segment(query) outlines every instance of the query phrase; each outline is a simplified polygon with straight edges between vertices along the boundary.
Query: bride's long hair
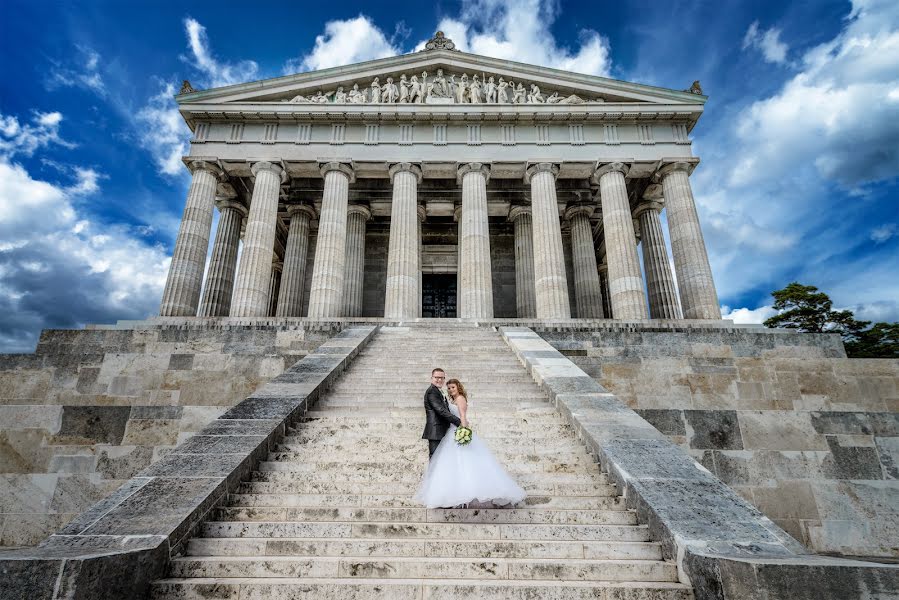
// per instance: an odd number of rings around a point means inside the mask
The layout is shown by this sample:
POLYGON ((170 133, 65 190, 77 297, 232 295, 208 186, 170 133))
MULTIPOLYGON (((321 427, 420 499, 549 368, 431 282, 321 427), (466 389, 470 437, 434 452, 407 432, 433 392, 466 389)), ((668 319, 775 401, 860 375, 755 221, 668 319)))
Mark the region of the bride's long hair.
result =
POLYGON ((462 383, 457 379, 454 378, 447 381, 447 387, 452 384, 456 384, 459 395, 464 396, 468 402, 469 399, 466 390, 462 383))

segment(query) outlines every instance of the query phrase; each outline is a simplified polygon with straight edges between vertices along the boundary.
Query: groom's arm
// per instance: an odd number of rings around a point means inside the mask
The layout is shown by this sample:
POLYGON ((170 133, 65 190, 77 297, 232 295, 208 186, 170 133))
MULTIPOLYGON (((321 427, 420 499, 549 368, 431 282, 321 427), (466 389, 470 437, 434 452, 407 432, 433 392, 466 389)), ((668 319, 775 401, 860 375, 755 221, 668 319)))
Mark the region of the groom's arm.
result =
POLYGON ((442 420, 451 422, 458 427, 461 423, 460 419, 453 414, 446 406, 442 397, 436 390, 430 390, 426 396, 426 402, 429 408, 435 412, 442 420))

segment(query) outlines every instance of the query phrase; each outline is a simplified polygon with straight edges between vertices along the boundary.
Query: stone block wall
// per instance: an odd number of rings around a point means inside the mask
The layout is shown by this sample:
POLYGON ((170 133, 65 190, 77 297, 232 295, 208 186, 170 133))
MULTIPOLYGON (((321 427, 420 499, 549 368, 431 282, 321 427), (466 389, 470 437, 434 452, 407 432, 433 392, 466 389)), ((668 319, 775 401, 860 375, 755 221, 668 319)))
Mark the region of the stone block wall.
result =
POLYGON ((298 324, 272 326, 161 325, 150 322, 123 329, 44 330, 34 354, 0 355, 0 546, 33 546, 207 424, 265 382, 278 375, 337 332, 336 326, 309 332, 298 324))
POLYGON ((611 327, 588 330, 541 331, 540 335, 679 445, 798 540, 815 551, 856 556, 899 557, 899 360, 873 359, 847 359, 838 336, 741 329, 707 330, 686 327, 679 331, 653 331, 611 327))

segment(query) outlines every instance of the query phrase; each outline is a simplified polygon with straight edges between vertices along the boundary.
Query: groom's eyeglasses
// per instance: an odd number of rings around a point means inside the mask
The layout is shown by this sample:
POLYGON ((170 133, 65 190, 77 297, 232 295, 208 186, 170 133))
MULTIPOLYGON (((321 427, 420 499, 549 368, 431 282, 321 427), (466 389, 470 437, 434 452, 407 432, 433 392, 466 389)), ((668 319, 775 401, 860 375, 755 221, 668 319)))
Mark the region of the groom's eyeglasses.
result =
POLYGON ((444 380, 445 378, 445 376, 436 376, 436 375, 432 378, 439 380, 444 380))

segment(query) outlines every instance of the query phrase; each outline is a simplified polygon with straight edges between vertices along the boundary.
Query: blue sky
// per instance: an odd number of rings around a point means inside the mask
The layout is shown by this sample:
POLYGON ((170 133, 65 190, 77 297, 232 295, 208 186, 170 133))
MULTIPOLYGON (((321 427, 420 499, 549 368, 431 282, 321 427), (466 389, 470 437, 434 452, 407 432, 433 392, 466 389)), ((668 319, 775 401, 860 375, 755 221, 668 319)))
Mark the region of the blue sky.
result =
POLYGON ((189 181, 180 160, 190 136, 170 97, 186 78, 198 89, 350 63, 412 51, 440 27, 465 51, 679 89, 698 79, 711 100, 693 135, 695 152, 703 161, 692 179, 722 306, 735 320, 757 322, 771 314, 769 292, 795 279, 818 286, 863 318, 899 321, 899 4, 892 0, 776 2, 548 2, 544 0, 469 0, 434 3, 283 3, 277 6, 240 2, 78 1, 5 0, 0 35, 0 351, 31 351, 41 329, 144 317, 156 313, 189 181))

